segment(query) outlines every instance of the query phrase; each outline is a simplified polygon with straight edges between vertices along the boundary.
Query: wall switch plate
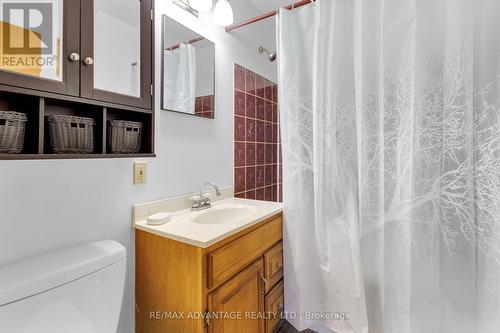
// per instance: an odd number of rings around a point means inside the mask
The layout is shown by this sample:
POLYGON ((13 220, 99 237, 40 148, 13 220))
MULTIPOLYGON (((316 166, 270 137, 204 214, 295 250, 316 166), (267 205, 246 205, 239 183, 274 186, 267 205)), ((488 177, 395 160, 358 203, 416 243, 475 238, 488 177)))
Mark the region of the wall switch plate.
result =
POLYGON ((133 184, 135 185, 146 184, 147 178, 147 162, 134 162, 134 177, 133 184))

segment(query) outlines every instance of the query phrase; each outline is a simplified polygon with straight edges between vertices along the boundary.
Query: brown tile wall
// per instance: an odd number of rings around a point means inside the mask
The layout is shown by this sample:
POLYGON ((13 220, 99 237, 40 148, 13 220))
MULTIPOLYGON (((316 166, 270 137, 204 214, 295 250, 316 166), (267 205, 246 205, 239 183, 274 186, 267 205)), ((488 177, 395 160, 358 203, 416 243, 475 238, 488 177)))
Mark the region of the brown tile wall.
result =
POLYGON ((236 197, 272 201, 281 201, 281 165, 279 137, 279 126, 277 96, 277 85, 261 76, 235 63, 234 72, 234 187, 236 197))
POLYGON ((197 115, 208 118, 213 118, 214 116, 213 106, 214 104, 214 96, 212 95, 206 95, 208 96, 204 96, 196 97, 195 102, 195 115, 197 115))

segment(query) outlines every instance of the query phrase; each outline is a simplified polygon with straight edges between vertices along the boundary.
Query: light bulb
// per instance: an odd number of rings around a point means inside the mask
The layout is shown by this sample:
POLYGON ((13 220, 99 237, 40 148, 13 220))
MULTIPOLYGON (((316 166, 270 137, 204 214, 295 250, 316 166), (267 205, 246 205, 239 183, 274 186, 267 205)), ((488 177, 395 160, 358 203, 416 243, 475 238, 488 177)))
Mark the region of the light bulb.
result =
POLYGON ((189 2, 189 6, 198 11, 207 11, 211 9, 212 7, 212 0, 190 0, 189 2))
POLYGON ((232 8, 230 4, 227 0, 218 0, 218 1, 215 6, 213 14, 213 18, 215 23, 222 26, 227 26, 233 23, 233 12, 232 8))

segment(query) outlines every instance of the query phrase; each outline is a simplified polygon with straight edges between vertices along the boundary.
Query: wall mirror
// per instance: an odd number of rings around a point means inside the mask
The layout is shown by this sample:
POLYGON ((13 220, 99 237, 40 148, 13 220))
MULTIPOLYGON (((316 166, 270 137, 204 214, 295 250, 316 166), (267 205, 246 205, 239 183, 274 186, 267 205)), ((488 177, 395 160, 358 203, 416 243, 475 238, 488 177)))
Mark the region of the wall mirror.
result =
POLYGON ((162 15, 162 110, 179 112, 212 119, 215 117, 215 44, 209 40, 187 28, 181 24, 165 15, 162 15))
POLYGON ((141 2, 137 0, 94 0, 94 88, 135 97, 140 97, 141 89, 141 16, 141 2))

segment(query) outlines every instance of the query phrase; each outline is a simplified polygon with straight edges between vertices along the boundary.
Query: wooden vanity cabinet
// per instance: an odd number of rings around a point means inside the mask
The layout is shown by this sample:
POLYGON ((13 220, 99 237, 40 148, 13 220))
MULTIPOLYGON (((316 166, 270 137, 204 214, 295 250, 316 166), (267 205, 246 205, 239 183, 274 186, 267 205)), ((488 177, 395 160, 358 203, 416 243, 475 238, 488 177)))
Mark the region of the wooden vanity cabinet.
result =
POLYGON ((280 213, 223 240, 207 248, 202 248, 162 237, 140 230, 136 230, 136 333, 177 333, 181 332, 194 333, 208 332, 213 333, 255 333, 274 332, 280 327, 283 307, 282 214, 280 213))

